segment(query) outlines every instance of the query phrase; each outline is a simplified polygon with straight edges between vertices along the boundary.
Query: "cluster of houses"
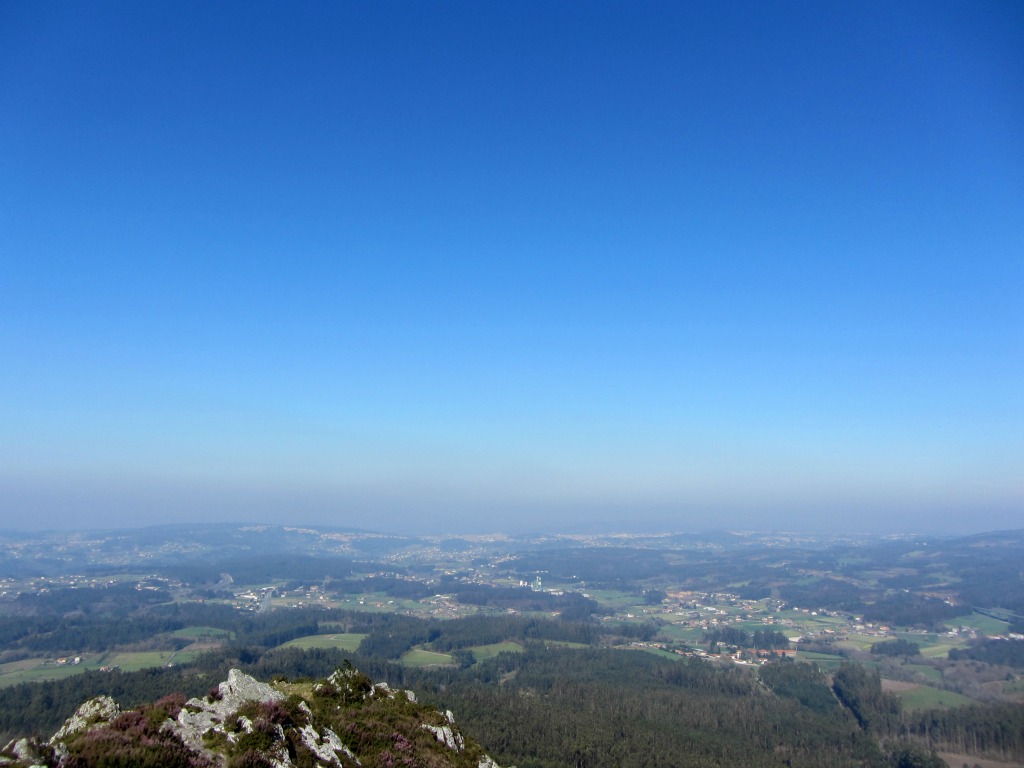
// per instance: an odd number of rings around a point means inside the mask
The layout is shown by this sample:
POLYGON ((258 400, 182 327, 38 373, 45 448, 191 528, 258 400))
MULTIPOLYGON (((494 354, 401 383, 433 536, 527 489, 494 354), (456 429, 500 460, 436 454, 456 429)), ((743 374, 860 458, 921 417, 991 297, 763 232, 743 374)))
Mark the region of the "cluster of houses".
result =
POLYGON ((742 649, 735 646, 730 646, 718 653, 713 653, 697 648, 672 648, 669 644, 653 641, 636 641, 629 643, 630 647, 641 649, 653 649, 667 651, 685 657, 698 658, 711 661, 730 661, 734 663, 746 665, 761 665, 775 659, 784 658, 795 659, 797 655, 796 649, 789 648, 783 649, 742 649))
POLYGON ((44 664, 50 664, 59 666, 70 665, 77 665, 81 664, 82 660, 81 656, 75 656, 73 657, 61 657, 54 659, 48 659, 44 661, 44 664))

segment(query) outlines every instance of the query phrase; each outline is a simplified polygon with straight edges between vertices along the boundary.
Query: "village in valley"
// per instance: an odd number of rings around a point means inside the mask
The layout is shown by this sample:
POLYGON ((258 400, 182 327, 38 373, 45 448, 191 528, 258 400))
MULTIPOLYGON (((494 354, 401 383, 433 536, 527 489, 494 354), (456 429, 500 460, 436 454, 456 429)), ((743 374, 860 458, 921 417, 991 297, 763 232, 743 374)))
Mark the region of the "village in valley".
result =
MULTIPOLYGON (((743 533, 738 534, 391 537, 373 533, 264 526, 223 527, 126 532, 8 537, 0 540, 0 612, 25 616, 56 610, 65 621, 144 611, 157 604, 225 606, 240 614, 306 621, 338 610, 444 621, 477 616, 579 617, 604 628, 600 644, 674 657, 696 657, 712 663, 756 666, 780 657, 812 662, 828 670, 852 658, 881 669, 893 688, 946 701, 968 694, 1015 697, 1024 691, 1018 671, 1009 666, 971 680, 955 653, 983 641, 1022 642, 1019 618, 1011 608, 973 603, 970 568, 952 572, 971 552, 1011 557, 1021 538, 968 541, 743 533)), ((32 642, 20 641, 0 650, 0 685, 64 677, 85 670, 126 670, 188 663, 204 652, 231 641, 230 629, 181 627, 160 637, 101 649, 62 647, 52 654, 31 651, 32 642)), ((284 640, 282 644, 358 648, 362 635, 326 630, 284 640)), ((425 646, 408 649, 403 664, 456 664, 457 656, 425 646)), ((515 641, 500 650, 516 652, 515 641)), ((476 649, 484 657, 495 649, 476 649)))

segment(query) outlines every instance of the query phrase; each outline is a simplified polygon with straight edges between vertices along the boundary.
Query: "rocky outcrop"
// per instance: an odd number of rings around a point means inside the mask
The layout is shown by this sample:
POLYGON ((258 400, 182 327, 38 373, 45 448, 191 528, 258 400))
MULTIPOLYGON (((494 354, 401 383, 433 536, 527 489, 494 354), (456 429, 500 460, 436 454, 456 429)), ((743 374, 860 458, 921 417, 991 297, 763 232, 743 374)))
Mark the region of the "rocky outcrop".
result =
POLYGON ((179 712, 175 721, 168 723, 185 745, 197 751, 209 752, 204 743, 204 737, 209 733, 224 732, 225 723, 229 722, 231 715, 236 712, 247 702, 263 702, 282 701, 286 698, 281 692, 236 669, 231 669, 227 680, 218 684, 217 693, 202 699, 194 698, 187 701, 179 712))
POLYGON ((63 742, 72 736, 98 724, 107 724, 120 714, 120 709, 114 700, 108 696, 100 696, 84 703, 78 709, 50 739, 50 743, 55 745, 63 742))
POLYGON ((338 754, 343 754, 359 765, 359 760, 334 732, 327 728, 322 736, 311 726, 307 724, 298 730, 307 749, 315 755, 317 759, 326 764, 330 764, 337 761, 338 754))
POLYGON ((423 724, 422 727, 434 734, 438 741, 444 744, 450 749, 461 751, 464 747, 464 740, 461 734, 453 730, 454 720, 454 714, 449 710, 444 713, 448 724, 439 726, 427 724, 423 724))
POLYGON ((339 768, 367 768, 427 764, 441 768, 498 768, 497 763, 460 732, 450 711, 441 713, 417 703, 411 691, 395 691, 347 666, 319 683, 263 683, 236 669, 205 698, 168 697, 138 710, 122 711, 110 697, 99 697, 84 703, 46 743, 20 738, 0 751, 0 767, 85 768, 95 765, 162 765, 189 768, 225 768, 230 765, 254 765, 289 768, 300 765, 339 768))
MULTIPOLYGON (((236 669, 232 669, 226 681, 219 684, 217 693, 204 699, 194 698, 186 702, 174 721, 168 721, 167 725, 186 746, 215 760, 220 756, 209 744, 223 741, 230 745, 240 744, 240 734, 253 735, 258 729, 258 723, 248 716, 239 714, 247 703, 266 704, 285 701, 286 695, 268 684, 260 682, 236 669)), ((294 725, 294 733, 298 740, 322 765, 341 766, 343 757, 360 764, 352 752, 330 728, 317 729, 311 722, 313 714, 306 701, 301 701, 296 708, 306 722, 294 725)), ((270 723, 270 740, 273 747, 264 751, 264 755, 281 768, 287 768, 292 764, 288 750, 288 735, 281 723, 270 723)))

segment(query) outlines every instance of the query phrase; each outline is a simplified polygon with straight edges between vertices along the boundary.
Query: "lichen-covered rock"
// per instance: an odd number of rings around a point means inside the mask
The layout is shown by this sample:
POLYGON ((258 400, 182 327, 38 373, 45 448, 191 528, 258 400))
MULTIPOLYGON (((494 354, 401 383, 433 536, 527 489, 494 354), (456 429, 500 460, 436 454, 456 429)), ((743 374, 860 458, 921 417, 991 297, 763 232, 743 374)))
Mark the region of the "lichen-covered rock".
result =
POLYGON ((284 700, 285 696, 270 685, 259 681, 237 669, 229 670, 228 679, 218 685, 216 695, 203 698, 194 698, 187 701, 174 722, 170 724, 182 741, 193 750, 209 752, 204 742, 204 735, 212 730, 221 729, 232 715, 245 703, 250 701, 263 702, 284 700))
POLYGON ((66 741, 70 737, 90 727, 100 723, 107 724, 120 714, 120 709, 114 700, 108 696, 99 696, 84 703, 76 711, 53 736, 50 740, 51 745, 66 741))
POLYGON ((308 724, 299 729, 300 736, 305 747, 315 755, 317 759, 328 765, 337 765, 338 753, 343 754, 358 765, 362 765, 355 755, 340 739, 331 729, 325 729, 323 735, 319 734, 312 726, 308 724))
POLYGON ((461 734, 454 730, 455 721, 453 713, 447 709, 443 714, 447 724, 440 725, 424 724, 421 727, 433 733, 439 742, 443 743, 450 749, 457 751, 461 751, 465 748, 465 743, 461 734))
MULTIPOLYGON (((55 762, 61 763, 68 757, 66 742, 78 734, 90 730, 106 726, 120 714, 120 709, 114 700, 108 696, 99 696, 82 704, 76 711, 49 740, 48 744, 52 748, 55 762)), ((32 762, 26 758, 22 762, 32 762)), ((32 760, 39 759, 35 755, 32 760)))
POLYGON ((464 748, 464 740, 461 734, 454 732, 450 726, 436 726, 428 724, 422 724, 423 728, 433 733, 438 740, 443 743, 450 749, 460 751, 464 748))
POLYGON ((46 768, 47 758, 52 756, 53 750, 48 746, 26 738, 10 741, 0 752, 0 766, 28 766, 32 768, 46 768))
POLYGON ((286 697, 270 685, 259 681, 237 669, 231 669, 227 681, 220 683, 218 687, 222 697, 221 702, 234 703, 235 707, 245 701, 281 701, 286 697))
POLYGON ((260 765, 275 768, 317 767, 322 768, 358 768, 381 765, 430 765, 439 768, 498 768, 497 763, 459 732, 452 712, 437 712, 417 703, 412 692, 391 690, 347 665, 319 684, 279 682, 269 686, 235 669, 208 697, 185 700, 179 693, 135 710, 122 712, 109 696, 86 701, 46 744, 24 739, 8 744, 0 754, 0 768, 90 768, 101 765, 164 765, 174 768, 225 768, 229 765, 260 765))

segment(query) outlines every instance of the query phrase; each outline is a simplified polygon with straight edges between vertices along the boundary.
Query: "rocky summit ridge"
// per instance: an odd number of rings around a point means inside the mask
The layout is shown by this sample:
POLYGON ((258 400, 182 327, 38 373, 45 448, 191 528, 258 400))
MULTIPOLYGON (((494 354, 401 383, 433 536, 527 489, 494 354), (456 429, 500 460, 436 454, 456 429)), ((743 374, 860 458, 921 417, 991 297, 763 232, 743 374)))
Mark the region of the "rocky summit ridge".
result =
POLYGON ((183 695, 173 695, 136 709, 122 711, 111 697, 101 696, 85 702, 49 740, 19 738, 0 750, 0 766, 16 768, 323 768, 499 768, 476 743, 461 733, 451 712, 440 712, 418 703, 411 691, 395 691, 346 665, 324 680, 291 682, 279 678, 269 685, 235 669, 204 697, 185 700, 183 695))

